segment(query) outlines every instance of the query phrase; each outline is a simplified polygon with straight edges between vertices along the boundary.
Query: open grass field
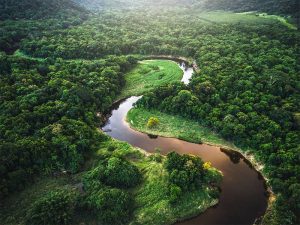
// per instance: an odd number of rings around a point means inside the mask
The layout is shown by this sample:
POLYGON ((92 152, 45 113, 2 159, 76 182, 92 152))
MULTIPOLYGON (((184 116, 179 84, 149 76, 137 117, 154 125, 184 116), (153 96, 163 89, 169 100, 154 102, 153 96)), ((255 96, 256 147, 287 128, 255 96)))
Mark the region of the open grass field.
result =
MULTIPOLYGON (((169 204, 167 175, 162 162, 154 162, 141 163, 139 166, 144 172, 145 179, 143 185, 137 190, 136 197, 136 209, 134 212, 134 221, 138 224, 146 224, 157 225, 172 224, 178 220, 180 220, 194 216, 204 211, 208 208, 218 203, 218 199, 211 198, 210 193, 212 191, 211 187, 203 187, 197 190, 192 190, 183 194, 180 200, 175 204, 169 204)), ((209 172, 213 173, 215 172, 211 171, 209 172)))
POLYGON ((219 136, 208 128, 202 126, 194 120, 190 120, 176 115, 171 115, 154 110, 147 110, 143 108, 132 108, 127 115, 127 121, 130 121, 130 126, 137 130, 150 134, 168 137, 175 137, 187 141, 197 143, 212 143, 218 145, 223 145, 231 147, 232 145, 231 143, 226 141, 219 136), (147 128, 147 122, 150 117, 155 117, 159 119, 159 124, 152 128, 147 128))
POLYGON ((201 22, 205 23, 210 23, 231 24, 241 23, 250 24, 273 24, 280 23, 284 25, 290 29, 297 30, 297 26, 291 23, 290 23, 289 19, 281 16, 275 15, 270 15, 266 13, 246 12, 241 13, 237 13, 222 11, 214 11, 210 12, 203 12, 197 13, 199 12, 193 12, 195 18, 198 18, 201 22))
POLYGON ((149 91, 154 88, 162 84, 167 83, 178 80, 178 81, 182 79, 183 72, 175 62, 167 60, 146 60, 138 63, 138 65, 128 73, 125 76, 126 84, 121 94, 118 98, 120 99, 131 96, 137 96, 149 91))

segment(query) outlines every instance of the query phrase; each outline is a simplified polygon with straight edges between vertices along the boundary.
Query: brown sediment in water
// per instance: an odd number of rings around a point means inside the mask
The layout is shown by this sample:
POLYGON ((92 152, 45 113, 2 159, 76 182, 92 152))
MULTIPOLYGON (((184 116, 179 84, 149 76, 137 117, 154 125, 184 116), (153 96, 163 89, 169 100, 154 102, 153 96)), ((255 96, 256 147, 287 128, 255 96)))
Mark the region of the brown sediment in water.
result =
POLYGON ((219 203, 215 206, 210 208, 203 213, 191 219, 180 222, 179 224, 206 224, 252 224, 265 213, 270 198, 268 193, 268 189, 266 185, 266 180, 263 175, 259 172, 263 167, 259 164, 252 164, 252 157, 248 158, 248 154, 244 154, 234 149, 223 146, 219 147, 215 145, 207 144, 197 144, 184 141, 174 138, 167 138, 163 137, 151 138, 146 134, 133 130, 125 120, 127 113, 133 106, 133 104, 141 97, 131 97, 115 105, 105 126, 101 130, 107 130, 108 135, 119 140, 124 141, 149 153, 154 153, 156 148, 161 148, 161 154, 166 155, 168 152, 175 151, 181 154, 191 154, 199 156, 205 161, 210 161, 212 166, 223 172, 223 180, 221 186, 222 191, 219 199, 219 203))

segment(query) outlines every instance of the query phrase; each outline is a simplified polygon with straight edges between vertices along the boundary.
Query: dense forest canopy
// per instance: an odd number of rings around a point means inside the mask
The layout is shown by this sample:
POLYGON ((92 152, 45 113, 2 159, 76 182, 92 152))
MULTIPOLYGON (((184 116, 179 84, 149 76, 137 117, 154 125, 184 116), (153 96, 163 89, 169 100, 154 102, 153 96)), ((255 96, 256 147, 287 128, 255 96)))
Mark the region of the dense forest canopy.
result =
MULTIPOLYGON (((188 86, 176 82, 161 86, 147 93, 138 103, 138 107, 159 110, 194 120, 208 127, 243 148, 250 148, 257 159, 266 164, 265 171, 270 179, 269 183, 277 196, 276 203, 263 220, 265 224, 288 224, 299 223, 300 200, 300 153, 299 112, 300 104, 299 61, 300 32, 287 26, 287 21, 261 17, 254 14, 240 14, 221 11, 212 13, 208 10, 227 10, 239 12, 258 11, 293 17, 297 20, 300 4, 296 0, 206 1, 194 0, 136 1, 122 0, 116 1, 76 0, 81 6, 69 0, 57 1, 42 0, 26 1, 0 0, 0 193, 1 201, 12 195, 23 190, 38 177, 51 175, 65 171, 72 174, 81 173, 86 194, 78 206, 86 210, 91 210, 100 221, 127 223, 133 209, 125 207, 134 199, 126 188, 137 186, 142 178, 140 171, 123 157, 114 154, 115 147, 107 147, 112 153, 106 153, 91 168, 85 169, 85 161, 107 141, 107 136, 97 130, 113 102, 117 100, 125 83, 124 74, 136 65, 137 61, 147 55, 165 55, 184 56, 194 60, 200 68, 188 86), (82 5, 91 10, 103 10, 98 13, 87 11, 82 5), (116 217, 125 217, 119 222, 116 217), (115 10, 125 8, 133 10, 115 10)), ((45 197, 31 205, 26 220, 28 224, 41 224, 45 214, 52 216, 41 209, 65 205, 65 213, 53 212, 53 223, 67 224, 73 214, 76 194, 71 193, 63 198, 65 190, 49 192, 45 197)), ((181 193, 187 183, 179 183, 168 181, 175 193, 181 193)), ((189 177, 199 187, 204 173, 189 177)), ((200 169, 203 163, 200 159, 193 159, 200 169)), ((171 173, 174 168, 167 164, 166 169, 171 173)), ((188 161, 189 157, 185 156, 178 161, 188 161)), ((176 159, 181 157, 172 155, 176 159)))
POLYGON ((35 0, 28 1, 24 0, 17 1, 11 0, 0 0, 0 20, 10 19, 14 20, 21 19, 41 19, 58 18, 63 20, 70 16, 80 17, 81 13, 88 13, 85 9, 81 7, 69 0, 55 0, 51 1, 35 0))
POLYGON ((253 11, 270 13, 271 14, 288 15, 293 17, 295 23, 300 24, 299 18, 300 10, 300 4, 298 0, 73 0, 83 6, 84 6, 93 11, 109 9, 120 9, 124 8, 131 9, 137 8, 139 9, 147 7, 156 9, 160 7, 173 7, 193 9, 210 10, 222 10, 240 12, 246 12, 253 11))

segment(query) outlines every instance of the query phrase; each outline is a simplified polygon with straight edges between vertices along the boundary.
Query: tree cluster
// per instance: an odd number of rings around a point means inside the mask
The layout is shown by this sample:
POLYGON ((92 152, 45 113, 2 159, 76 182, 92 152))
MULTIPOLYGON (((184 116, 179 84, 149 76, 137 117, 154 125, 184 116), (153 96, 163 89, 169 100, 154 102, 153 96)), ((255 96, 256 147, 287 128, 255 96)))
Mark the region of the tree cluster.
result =
POLYGON ((30 207, 26 215, 26 225, 40 225, 42 224, 47 225, 55 225, 60 224, 64 225, 69 224, 72 218, 74 212, 76 199, 76 193, 71 191, 63 190, 57 190, 48 192, 47 194, 40 199, 36 200, 30 207))
POLYGON ((94 168, 88 172, 86 174, 84 178, 84 189, 85 193, 80 202, 81 209, 91 211, 98 220, 105 224, 125 224, 129 219, 133 209, 133 195, 126 189, 134 187, 141 182, 142 176, 137 167, 126 160, 112 156, 102 161, 94 168))
POLYGON ((170 198, 173 203, 181 196, 182 192, 184 192, 202 187, 200 186, 205 183, 204 177, 205 175, 205 171, 203 165, 203 161, 198 157, 190 155, 182 155, 182 156, 175 152, 170 152, 167 156, 165 163, 165 167, 168 172, 169 176, 168 177, 170 185, 170 198))
POLYGON ((107 137, 97 131, 96 127, 103 119, 102 114, 109 108, 124 84, 124 71, 130 68, 136 61, 131 57, 109 57, 105 59, 93 61, 65 61, 61 59, 39 61, 0 54, 1 73, 0 82, 1 86, 0 127, 0 194, 1 198, 13 191, 21 190, 27 182, 31 182, 35 174, 51 174, 55 171, 64 171, 77 172, 89 153, 98 146, 99 142, 107 137))

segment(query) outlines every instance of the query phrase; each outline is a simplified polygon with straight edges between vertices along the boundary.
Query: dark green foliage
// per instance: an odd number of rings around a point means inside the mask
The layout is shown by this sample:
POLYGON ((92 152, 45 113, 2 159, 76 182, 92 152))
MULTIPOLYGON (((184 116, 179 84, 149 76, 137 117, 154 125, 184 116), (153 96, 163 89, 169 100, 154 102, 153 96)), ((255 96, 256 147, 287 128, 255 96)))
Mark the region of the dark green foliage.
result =
POLYGON ((169 199, 170 203, 176 203, 180 198, 184 192, 190 191, 194 189, 198 189, 206 182, 205 173, 203 166, 203 161, 198 157, 191 155, 185 155, 187 154, 181 155, 175 152, 170 152, 167 156, 165 163, 165 167, 168 172, 169 186, 169 199))
POLYGON ((126 191, 115 188, 111 188, 111 186, 121 188, 135 187, 141 180, 141 175, 136 166, 123 159, 112 157, 102 161, 93 169, 86 174, 83 181, 85 193, 80 204, 83 210, 90 212, 92 212, 95 218, 105 224, 123 224, 129 221, 133 208, 133 197, 126 191))
MULTIPOLYGON (((101 135, 97 135, 94 129, 92 129, 83 122, 75 120, 64 118, 56 123, 55 123, 45 127, 41 129, 39 135, 46 139, 49 144, 49 155, 51 155, 49 161, 49 165, 45 166, 54 169, 64 166, 64 168, 74 173, 74 172, 78 171, 79 167, 83 162, 84 155, 88 153, 93 149, 90 148, 97 143, 97 139, 101 139, 101 135), (57 157, 63 152, 63 157, 57 157)), ((46 152, 41 153, 45 154, 46 152)))
MULTIPOLYGON (((277 193, 281 193, 289 203, 289 212, 297 212, 299 203, 293 196, 297 195, 293 187, 298 185, 300 176, 299 166, 299 146, 300 134, 294 116, 300 108, 299 82, 298 75, 299 71, 297 51, 300 49, 295 44, 299 38, 298 34, 292 35, 290 43, 285 42, 283 35, 273 36, 273 40, 268 39, 264 36, 256 36, 257 32, 252 32, 250 27, 239 25, 236 29, 240 34, 224 34, 218 37, 203 38, 195 56, 201 69, 201 73, 196 73, 187 88, 175 83, 162 86, 150 93, 145 94, 143 98, 137 103, 137 107, 156 108, 162 111, 181 115, 196 120, 218 132, 227 139, 232 141, 241 146, 255 149, 255 153, 266 165, 266 170, 271 178, 271 184, 277 193), (230 44, 225 43, 230 40, 230 44), (243 33, 248 30, 247 34, 243 33)), ((175 171, 174 176, 186 177, 185 174, 175 171)), ((291 213, 287 213, 287 219, 291 213)))
POLYGON ((72 218, 74 210, 76 197, 75 193, 71 190, 55 190, 57 191, 52 191, 42 198, 33 203, 30 207, 26 216, 26 225, 55 225, 60 224, 62 225, 69 224, 72 218))
POLYGON ((171 189, 175 189, 170 193, 180 193, 179 189, 175 187, 178 186, 181 190, 186 191, 192 188, 196 188, 200 187, 203 182, 204 175, 203 162, 199 157, 184 154, 182 156, 175 152, 172 152, 167 155, 167 159, 165 163, 165 166, 169 174, 169 181, 171 184, 171 189))
POLYGON ((137 167, 126 160, 115 157, 112 157, 99 163, 97 167, 87 173, 86 177, 85 182, 88 186, 90 182, 95 180, 101 182, 106 185, 114 187, 123 188, 135 187, 141 180, 142 176, 137 167))
POLYGON ((151 154, 149 157, 150 160, 157 162, 162 162, 163 158, 163 156, 159 153, 153 153, 155 154, 151 154))
POLYGON ((1 0, 0 11, 0 20, 11 19, 41 19, 41 18, 45 19, 50 18, 59 18, 63 20, 68 18, 70 16, 77 16, 81 13, 86 13, 86 10, 80 7, 69 0, 50 0, 52 1, 46 0, 47 1, 39 0, 30 0, 32 1, 20 0, 16 1, 12 0, 1 0))
MULTIPOLYGON (((136 57, 116 57, 107 55, 152 54, 179 55, 194 58, 202 71, 195 74, 189 86, 179 83, 165 85, 145 95, 138 105, 147 108, 157 108, 162 111, 177 114, 194 119, 211 128, 236 144, 255 149, 255 153, 266 165, 266 170, 271 178, 270 182, 275 192, 282 194, 276 203, 278 217, 274 216, 277 224, 286 224, 295 222, 295 212, 299 212, 299 181, 300 177, 299 160, 299 127, 295 118, 299 111, 299 32, 287 28, 279 22, 258 20, 229 23, 225 21, 218 23, 202 17, 197 10, 193 10, 195 1, 146 1, 153 7, 178 4, 191 6, 187 11, 145 10, 123 13, 104 12, 99 15, 93 15, 87 21, 87 13, 68 0, 60 1, 39 0, 29 1, 5 1, 0 6, 0 51, 7 52, 0 54, 0 198, 7 196, 10 192, 21 190, 36 174, 49 173, 58 170, 78 171, 87 156, 105 137, 97 132, 95 128, 119 93, 124 83, 123 73, 136 63, 136 57), (21 47, 21 51, 15 56, 7 56, 21 47), (30 59, 29 56, 40 57, 45 59, 30 59), (78 58, 98 60, 73 60, 78 58)), ((107 161, 95 170, 96 178, 84 186, 88 191, 89 187, 98 191, 106 185, 129 187, 129 181, 137 171, 124 160, 113 159, 109 170, 107 161)), ((269 12, 296 14, 299 10, 296 1, 242 1, 223 0, 225 1, 209 1, 207 6, 215 9, 252 10, 263 10, 269 12)), ((176 184, 183 192, 189 182, 195 187, 203 182, 200 174, 185 167, 183 161, 177 159, 183 167, 169 166, 170 182, 176 184)), ((180 190, 174 186, 170 190, 170 194, 176 198, 180 190)), ((116 194, 108 192, 104 198, 111 195, 114 200, 116 194)), ((192 161, 196 168, 200 164, 192 161)), ((136 4, 147 2, 142 0, 136 4)), ((133 178, 134 184, 139 182, 133 178)), ((103 221, 110 221, 104 217, 103 221)), ((112 0, 106 3, 113 4, 112 0)))
POLYGON ((100 189, 90 192, 86 198, 83 202, 85 209, 94 214, 98 220, 99 220, 104 224, 125 224, 129 220, 132 209, 133 202, 131 197, 125 192, 119 189, 114 188, 112 189, 104 188, 100 189))
POLYGON ((136 61, 130 57, 110 57, 106 59, 91 62, 81 61, 65 61, 60 59, 39 61, 9 56, 1 53, 0 57, 1 65, 1 73, 0 82, 1 86, 0 127, 0 160, 1 164, 0 191, 0 198, 5 196, 12 191, 21 190, 34 174, 49 173, 59 170, 66 170, 73 173, 78 171, 87 155, 95 149, 100 142, 105 139, 104 135, 97 131, 95 127, 99 122, 99 118, 95 116, 97 112, 102 113, 108 109, 124 84, 123 71, 130 68, 132 62, 136 61))
MULTIPOLYGON (((289 31, 285 33, 274 31, 272 26, 255 24, 251 25, 236 24, 229 29, 226 25, 212 30, 205 29, 206 34, 189 44, 194 47, 188 51, 196 60, 202 71, 195 74, 188 87, 175 83, 162 86, 147 94, 137 103, 137 107, 154 108, 166 112, 194 119, 218 132, 227 139, 233 141, 238 145, 255 149, 255 153, 266 165, 266 170, 271 178, 271 184, 276 192, 281 194, 289 204, 288 214, 280 213, 281 217, 294 220, 295 216, 290 217, 290 212, 297 212, 299 203, 293 196, 297 195, 293 187, 298 185, 300 176, 299 169, 299 144, 300 136, 295 114, 296 116, 300 108, 299 81, 299 71, 298 58, 299 47, 296 43, 300 41, 299 32, 289 31)), ((173 176, 187 177, 183 174, 176 171, 173 176)))
POLYGON ((141 175, 137 167, 125 160, 121 160, 120 158, 113 157, 108 160, 105 172, 105 183, 112 186, 121 187, 133 187, 137 185, 141 180, 141 175))
POLYGON ((170 184, 169 191, 169 200, 171 203, 175 203, 181 196, 182 195, 182 191, 180 187, 174 184, 170 184))
POLYGON ((0 51, 4 51, 8 53, 12 53, 19 48, 19 44, 21 40, 29 36, 31 37, 38 36, 40 37, 45 30, 50 31, 56 29, 64 29, 81 24, 84 21, 88 18, 88 12, 84 9, 76 5, 70 0, 33 0, 29 1, 25 0, 1 0, 0 5, 0 20, 1 24, 0 29, 0 51))

